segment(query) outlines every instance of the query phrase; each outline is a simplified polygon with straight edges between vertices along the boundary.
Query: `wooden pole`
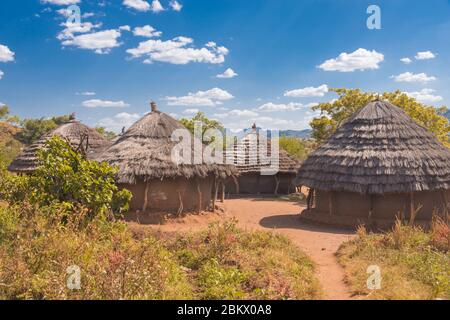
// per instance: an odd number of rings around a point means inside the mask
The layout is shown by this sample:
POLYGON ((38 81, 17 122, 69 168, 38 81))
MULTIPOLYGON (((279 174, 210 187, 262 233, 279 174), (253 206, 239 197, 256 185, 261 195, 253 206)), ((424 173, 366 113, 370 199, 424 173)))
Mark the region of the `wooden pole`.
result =
POLYGON ((239 194, 240 193, 240 189, 239 182, 236 176, 233 176, 233 178, 235 185, 236 190, 236 194, 239 194))
POLYGON ((202 211, 202 194, 200 186, 199 179, 196 179, 197 190, 198 196, 198 213, 201 213, 202 211))
POLYGON ((221 184, 221 202, 224 203, 225 197, 225 185, 222 179, 221 184))
POLYGON ((179 215, 181 215, 183 213, 184 207, 181 194, 180 190, 178 190, 179 205, 178 214, 179 215))
POLYGON ((145 188, 144 200, 143 209, 142 207, 143 212, 146 212, 148 205, 148 195, 149 187, 149 183, 147 180, 145 188))
POLYGON ((306 198, 307 206, 307 210, 310 210, 311 208, 311 200, 312 194, 312 190, 311 187, 308 191, 307 200, 306 198))
POLYGON ((274 194, 277 195, 278 195, 278 190, 280 182, 277 176, 277 174, 274 175, 274 176, 276 184, 274 194))
POLYGON ((216 178, 214 178, 214 191, 212 203, 213 208, 213 212, 217 211, 216 210, 216 202, 218 194, 218 184, 216 180, 216 178))

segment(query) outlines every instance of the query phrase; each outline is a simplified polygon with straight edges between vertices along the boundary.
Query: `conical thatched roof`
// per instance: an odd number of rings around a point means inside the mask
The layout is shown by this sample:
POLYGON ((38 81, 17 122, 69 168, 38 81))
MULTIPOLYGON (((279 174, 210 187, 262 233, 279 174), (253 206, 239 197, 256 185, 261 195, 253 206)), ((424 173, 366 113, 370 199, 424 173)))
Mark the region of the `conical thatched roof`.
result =
POLYGON ((331 136, 327 142, 310 155, 300 168, 296 180, 297 185, 307 186, 312 188, 325 190, 346 191, 371 194, 394 193, 443 189, 450 189, 450 150, 445 147, 436 139, 434 135, 411 119, 403 110, 385 101, 374 101, 355 113, 331 136))
MULTIPOLYGON (((218 164, 178 164, 172 160, 172 149, 179 143, 171 140, 173 132, 178 129, 186 129, 181 123, 164 113, 156 110, 156 105, 152 104, 152 112, 146 115, 131 126, 113 145, 108 148, 95 159, 98 161, 105 161, 114 166, 119 167, 118 180, 119 183, 126 183, 135 184, 139 178, 145 181, 153 179, 160 179, 182 177, 188 178, 199 177, 203 178, 212 175, 223 177, 233 175, 237 172, 234 166, 218 164)), ((197 151, 194 148, 194 143, 192 143, 192 158, 197 151)), ((196 140, 197 143, 203 146, 200 141, 196 140)), ((193 142, 196 139, 191 136, 193 142)))
POLYGON ((54 136, 59 136, 70 144, 74 149, 79 150, 82 148, 88 158, 92 158, 98 152, 110 145, 110 142, 102 135, 94 129, 87 126, 74 119, 58 127, 42 137, 37 141, 24 149, 21 153, 11 164, 8 169, 14 172, 32 172, 38 167, 37 151, 42 148, 47 140, 54 136))
POLYGON ((241 139, 228 148, 226 155, 228 163, 233 163, 237 168, 240 174, 249 173, 255 173, 259 174, 265 170, 271 171, 269 167, 278 166, 278 173, 291 173, 295 174, 300 166, 300 162, 293 158, 284 149, 279 149, 279 155, 278 159, 274 157, 274 161, 270 163, 271 159, 261 159, 260 154, 260 148, 261 152, 271 158, 271 138, 266 138, 267 146, 264 150, 262 148, 260 139, 256 125, 253 125, 252 130, 241 139))

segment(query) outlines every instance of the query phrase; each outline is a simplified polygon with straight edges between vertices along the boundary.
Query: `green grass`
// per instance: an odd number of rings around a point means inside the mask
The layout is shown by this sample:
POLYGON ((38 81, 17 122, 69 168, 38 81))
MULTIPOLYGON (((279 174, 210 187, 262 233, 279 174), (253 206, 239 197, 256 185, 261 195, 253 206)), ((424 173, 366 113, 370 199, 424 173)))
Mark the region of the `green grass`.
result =
POLYGON ((354 294, 365 296, 369 299, 450 299, 450 254, 449 250, 450 240, 449 226, 444 223, 437 221, 428 233, 418 228, 403 226, 398 222, 391 232, 384 234, 367 234, 364 229, 360 229, 358 238, 342 245, 338 252, 339 262, 345 267, 346 279, 354 294), (369 276, 366 269, 371 265, 376 265, 380 267, 381 275, 381 290, 368 290, 366 283, 369 276))

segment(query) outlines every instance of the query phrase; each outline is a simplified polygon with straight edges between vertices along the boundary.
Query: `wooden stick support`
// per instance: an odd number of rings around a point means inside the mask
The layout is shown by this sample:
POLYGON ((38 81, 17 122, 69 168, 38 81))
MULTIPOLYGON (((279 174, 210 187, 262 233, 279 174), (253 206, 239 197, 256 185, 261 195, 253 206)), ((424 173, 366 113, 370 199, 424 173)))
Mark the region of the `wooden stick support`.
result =
POLYGON ((274 177, 276 184, 274 192, 275 195, 278 195, 278 191, 280 182, 276 174, 275 173, 274 177))
POLYGON ((225 184, 222 179, 221 184, 221 202, 224 203, 225 197, 225 184))
POLYGON ((147 181, 145 186, 144 197, 144 202, 142 210, 144 212, 146 212, 148 205, 148 198, 149 186, 149 182, 147 181))
POLYGON ((198 197, 198 213, 201 213, 202 211, 202 203, 203 199, 202 198, 202 194, 199 181, 198 178, 196 181, 198 197))
POLYGON ((178 216, 180 216, 183 212, 184 208, 182 198, 181 192, 178 190, 179 206, 178 212, 178 216))

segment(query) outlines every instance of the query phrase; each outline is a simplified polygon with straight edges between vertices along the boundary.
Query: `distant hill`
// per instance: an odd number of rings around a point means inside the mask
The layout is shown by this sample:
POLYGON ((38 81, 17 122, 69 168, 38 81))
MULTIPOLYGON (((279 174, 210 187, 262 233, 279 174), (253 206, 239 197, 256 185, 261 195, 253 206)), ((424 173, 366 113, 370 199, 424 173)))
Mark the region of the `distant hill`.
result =
POLYGON ((305 139, 311 138, 312 130, 310 129, 305 129, 303 130, 284 130, 280 131, 280 136, 292 137, 296 137, 300 138, 305 139))
MULTIPOLYGON (((279 133, 280 137, 282 136, 291 137, 295 137, 303 139, 307 139, 311 138, 312 130, 310 129, 306 129, 302 130, 280 130, 279 133)), ((243 131, 235 135, 239 137, 239 138, 250 132, 251 132, 252 128, 248 128, 243 131)), ((258 126, 257 130, 258 132, 262 129, 258 126)), ((267 135, 270 136, 270 130, 267 135)))

